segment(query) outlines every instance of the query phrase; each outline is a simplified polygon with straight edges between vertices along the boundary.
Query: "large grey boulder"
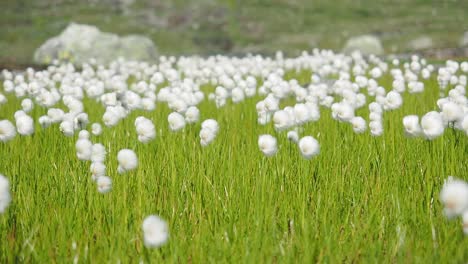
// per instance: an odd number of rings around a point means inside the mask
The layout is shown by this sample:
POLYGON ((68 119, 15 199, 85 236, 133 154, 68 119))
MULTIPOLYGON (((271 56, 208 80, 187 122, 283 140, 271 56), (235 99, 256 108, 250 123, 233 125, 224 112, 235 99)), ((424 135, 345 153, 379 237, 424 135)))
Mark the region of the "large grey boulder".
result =
POLYGON ((380 40, 376 37, 371 35, 360 35, 362 36, 358 36, 350 38, 346 43, 343 49, 343 53, 350 54, 356 51, 360 51, 362 54, 367 55, 373 54, 376 55, 382 55, 384 52, 383 47, 380 40))
POLYGON ((409 41, 408 46, 411 50, 422 50, 429 49, 433 47, 433 39, 427 36, 422 36, 409 41))
POLYGON ((71 23, 61 34, 48 40, 34 52, 34 62, 41 64, 46 64, 55 59, 64 60, 68 60, 77 65, 87 62, 91 59, 95 59, 99 63, 106 64, 120 57, 130 60, 137 60, 152 61, 156 59, 157 55, 156 47, 150 39, 146 37, 137 35, 131 35, 120 37, 115 34, 100 31, 97 27, 89 25, 71 23))

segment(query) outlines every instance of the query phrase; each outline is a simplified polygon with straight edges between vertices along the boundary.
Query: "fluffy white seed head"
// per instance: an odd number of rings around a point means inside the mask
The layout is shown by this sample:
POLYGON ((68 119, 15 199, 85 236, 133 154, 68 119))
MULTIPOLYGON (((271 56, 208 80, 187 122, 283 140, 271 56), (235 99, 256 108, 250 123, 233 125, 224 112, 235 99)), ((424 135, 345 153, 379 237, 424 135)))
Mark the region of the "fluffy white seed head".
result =
POLYGON ((217 121, 213 119, 205 119, 207 120, 203 121, 201 125, 202 129, 207 129, 212 131, 216 134, 217 134, 219 130, 219 126, 217 121))
POLYGON ((141 101, 142 108, 146 111, 153 111, 156 107, 155 100, 150 98, 143 98, 141 101))
POLYGON ((62 121, 64 115, 64 111, 60 109, 54 108, 52 108, 48 110, 47 115, 49 116, 52 123, 57 123, 62 121))
POLYGON ((351 123, 353 128, 353 131, 358 134, 365 132, 367 128, 366 123, 366 121, 361 117, 355 117, 351 119, 351 123))
POLYGON ((88 115, 87 113, 79 113, 74 117, 73 122, 74 120, 74 129, 77 130, 84 130, 89 122, 88 115))
POLYGON ((421 120, 421 125, 422 131, 425 137, 430 140, 434 139, 442 135, 445 129, 443 119, 440 113, 433 111, 431 111, 423 116, 421 120))
POLYGON ((306 137, 301 138, 298 145, 302 156, 306 159, 310 159, 320 153, 320 146, 317 140, 314 138, 310 136, 306 136, 306 137))
POLYGON ((309 120, 310 122, 310 117, 311 117, 309 109, 305 104, 296 104, 294 107, 293 114, 294 112, 294 118, 297 125, 300 125, 308 122, 309 120))
POLYGON ((91 160, 92 154, 92 150, 93 144, 87 139, 79 139, 76 143, 75 145, 76 149, 76 154, 79 160, 88 161, 86 160, 91 160))
POLYGON ((403 124, 405 131, 406 136, 411 137, 417 137, 421 135, 421 128, 419 124, 419 117, 415 115, 408 115, 403 118, 403 124))
POLYGON ((93 162, 90 166, 90 170, 92 177, 93 180, 95 180, 99 177, 101 176, 105 176, 106 174, 106 167, 104 163, 100 162, 93 162))
POLYGON ((123 149, 118 152, 117 158, 119 165, 120 170, 119 168, 120 173, 136 169, 138 165, 138 160, 136 155, 134 151, 129 149, 123 149))
POLYGON ((90 137, 90 133, 86 130, 81 130, 78 135, 78 138, 81 139, 89 139, 90 137))
POLYGON ((32 118, 23 112, 23 114, 21 114, 15 117, 16 119, 16 123, 17 131, 20 135, 27 136, 32 135, 34 132, 34 122, 32 118))
POLYGON ((354 116, 354 109, 351 105, 346 102, 339 102, 341 103, 336 103, 332 105, 332 117, 340 121, 345 122, 349 122, 354 116))
POLYGON ((154 139, 156 136, 156 132, 155 127, 151 120, 148 119, 143 117, 137 117, 136 122, 135 120, 136 129, 138 136, 138 140, 143 143, 147 143, 154 139))
POLYGON ((98 191, 103 194, 109 192, 112 188, 112 180, 110 177, 106 176, 99 176, 96 181, 98 191))
POLYGON ((110 127, 114 126, 120 121, 120 117, 118 113, 112 108, 108 107, 105 112, 102 119, 104 124, 108 127, 110 127))
POLYGON ((24 112, 28 113, 32 110, 34 105, 33 104, 32 100, 28 98, 26 98, 22 100, 21 105, 24 112))
POLYGON ((385 110, 393 110, 397 109, 402 105, 403 101, 401 96, 398 92, 394 91, 390 91, 386 96, 385 98, 384 107, 385 110))
POLYGON ((187 123, 194 123, 198 122, 198 121, 200 117, 200 112, 198 108, 194 106, 190 106, 185 113, 185 119, 187 123))
POLYGON ((216 133, 212 130, 207 128, 202 128, 199 135, 200 139, 200 143, 202 146, 206 146, 210 144, 215 138, 216 137, 216 133))
POLYGON ((369 124, 369 126, 370 132, 372 136, 381 136, 383 133, 383 126, 381 121, 371 121, 369 124))
POLYGON ((450 101, 442 105, 442 117, 446 123, 450 122, 454 122, 460 120, 463 116, 464 115, 462 107, 457 104, 454 102, 450 101))
POLYGON ((44 116, 39 117, 38 121, 42 128, 44 129, 49 127, 52 123, 50 117, 46 115, 42 115, 44 116))
POLYGON ((383 111, 382 106, 382 105, 376 102, 373 102, 369 104, 369 110, 370 112, 375 113, 382 114, 383 111))
POLYGON ((186 124, 184 117, 179 113, 177 112, 172 112, 172 113, 168 115, 168 120, 170 129, 173 131, 178 131, 184 128, 186 124))
POLYGON ((270 157, 276 154, 277 150, 278 150, 277 146, 277 142, 276 138, 270 135, 266 134, 264 135, 260 135, 258 140, 258 144, 260 149, 263 153, 265 156, 270 157))
POLYGON ((102 126, 98 123, 93 123, 91 126, 91 133, 96 136, 97 136, 101 135, 102 131, 102 126))
POLYGON ((72 121, 68 120, 65 120, 61 122, 59 128, 60 130, 65 136, 70 137, 74 135, 74 125, 72 121))
POLYGON ((149 248, 154 248, 159 247, 163 245, 168 241, 169 237, 169 232, 167 223, 159 217, 155 215, 151 215, 144 219, 142 226, 144 245, 149 248))
POLYGON ((299 140, 299 136, 297 131, 293 130, 289 131, 288 130, 287 136, 288 140, 290 140, 292 142, 297 143, 299 140))
POLYGON ((468 184, 461 180, 450 177, 446 180, 440 193, 440 199, 444 207, 444 212, 447 217, 450 218, 461 215, 468 210, 468 184))
POLYGON ((13 139, 16 135, 16 130, 13 124, 8 120, 1 120, 0 123, 0 141, 3 142, 7 142, 13 139))
POLYGON ((285 130, 289 128, 293 125, 292 119, 289 114, 289 113, 284 110, 278 110, 280 111, 276 111, 273 115, 273 120, 274 126, 277 131, 281 131, 285 130))
POLYGON ((234 88, 231 93, 232 97, 232 101, 235 103, 239 103, 243 101, 245 99, 245 95, 242 89, 238 88, 234 88))
POLYGON ((94 162, 99 162, 103 163, 105 160, 107 153, 105 147, 100 143, 95 143, 97 144, 93 144, 92 149, 91 161, 94 162))

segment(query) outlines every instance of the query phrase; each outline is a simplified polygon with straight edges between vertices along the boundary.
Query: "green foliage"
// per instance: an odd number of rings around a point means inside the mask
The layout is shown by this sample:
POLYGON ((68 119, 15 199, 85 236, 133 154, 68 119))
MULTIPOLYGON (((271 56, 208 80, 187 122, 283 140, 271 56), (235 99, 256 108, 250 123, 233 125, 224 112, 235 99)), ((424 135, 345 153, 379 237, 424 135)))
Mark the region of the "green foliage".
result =
MULTIPOLYGON (((154 263, 169 262, 217 263, 228 262, 278 262, 303 263, 326 262, 414 262, 431 263, 462 262, 468 260, 468 241, 462 233, 459 221, 446 221, 437 195, 448 174, 468 180, 468 138, 460 132, 448 131, 441 137, 433 141, 405 138, 401 119, 408 114, 422 114, 434 108, 438 93, 435 80, 426 82, 426 92, 422 95, 404 94, 404 104, 401 109, 383 114, 385 131, 382 137, 374 138, 369 133, 354 135, 350 126, 333 120, 329 111, 322 108, 320 122, 307 124, 301 135, 312 135, 321 143, 321 154, 311 160, 301 158, 298 147, 288 141, 285 134, 275 132, 272 125, 263 127, 256 124, 255 97, 242 104, 229 103, 218 111, 212 102, 204 101, 200 107, 202 119, 213 118, 219 122, 221 132, 212 144, 204 148, 200 146, 198 135, 200 124, 188 126, 180 133, 170 133, 167 122, 168 108, 159 104, 154 112, 134 112, 114 128, 105 130, 101 136, 90 138, 94 142, 102 142, 108 151, 107 172, 113 180, 113 190, 107 194, 99 194, 90 176, 89 163, 77 160, 74 146, 77 136, 69 138, 62 136, 57 124, 43 131, 36 123, 36 133, 30 137, 16 137, 13 141, 0 145, 0 172, 10 179, 13 202, 0 219, 0 262, 70 263, 77 255, 80 262, 116 262, 131 263, 149 259, 154 263), (158 214, 168 221, 171 241, 160 249, 148 250, 143 247, 141 225, 148 214, 158 214), (140 114, 154 121, 157 129, 157 139, 147 144, 138 143, 133 122, 140 114), (121 175, 117 174, 117 152, 123 148, 133 148, 139 157, 139 167, 134 171, 121 175), (270 133, 278 137, 279 151, 273 158, 265 158, 257 147, 258 134, 270 133), (77 246, 76 251, 71 247, 74 241, 77 246)), ((0 107, 0 118, 13 120, 13 114, 20 106, 20 101, 8 95, 9 103, 0 107)), ((92 122, 100 122, 103 112, 102 106, 88 99, 84 104, 92 122)), ((36 119, 47 111, 36 106, 31 115, 36 119)), ((368 109, 358 112, 367 119, 368 109)), ((305 82, 309 75, 296 76, 305 82)))

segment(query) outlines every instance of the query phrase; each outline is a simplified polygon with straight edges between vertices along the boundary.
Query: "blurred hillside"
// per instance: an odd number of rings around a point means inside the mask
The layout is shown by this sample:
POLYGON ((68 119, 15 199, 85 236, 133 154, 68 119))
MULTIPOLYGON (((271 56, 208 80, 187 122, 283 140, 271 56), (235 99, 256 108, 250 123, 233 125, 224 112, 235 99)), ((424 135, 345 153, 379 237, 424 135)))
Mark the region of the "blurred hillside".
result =
POLYGON ((78 1, 66 0, 0 0, 0 63, 29 64, 35 49, 49 38, 58 34, 71 22, 75 22, 96 25, 100 30, 121 34, 141 34, 149 36, 162 54, 200 54, 204 55, 218 53, 240 54, 248 52, 271 53, 279 49, 295 55, 300 50, 316 47, 340 50, 349 37, 360 34, 373 34, 381 39, 387 53, 403 53, 415 48, 408 43, 416 38, 427 37, 432 40, 431 48, 457 47, 464 31, 468 30, 468 0, 437 1, 425 0, 387 0, 383 1, 365 0, 229 0, 220 1, 210 0, 189 1, 177 0, 82 0, 78 1))

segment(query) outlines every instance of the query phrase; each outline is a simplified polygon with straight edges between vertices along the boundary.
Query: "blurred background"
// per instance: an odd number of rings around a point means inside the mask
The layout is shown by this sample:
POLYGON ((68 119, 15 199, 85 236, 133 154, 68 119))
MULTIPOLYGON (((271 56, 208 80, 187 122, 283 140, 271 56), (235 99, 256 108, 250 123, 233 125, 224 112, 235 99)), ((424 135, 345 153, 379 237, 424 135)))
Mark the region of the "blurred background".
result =
POLYGON ((241 55, 249 53, 271 54, 278 50, 282 50, 288 55, 295 55, 304 50, 310 50, 315 47, 342 51, 350 37, 362 35, 371 35, 381 42, 384 54, 404 54, 415 51, 430 57, 445 58, 467 58, 468 33, 468 0, 327 0, 200 0, 196 1, 180 0, 6 0, 0 0, 0 63, 1 67, 14 67, 39 63, 34 57, 35 51, 49 39, 62 33, 71 22, 93 26, 103 32, 115 33, 119 35, 138 34, 149 38, 154 44, 157 54, 172 55, 209 55, 216 54, 241 55))

